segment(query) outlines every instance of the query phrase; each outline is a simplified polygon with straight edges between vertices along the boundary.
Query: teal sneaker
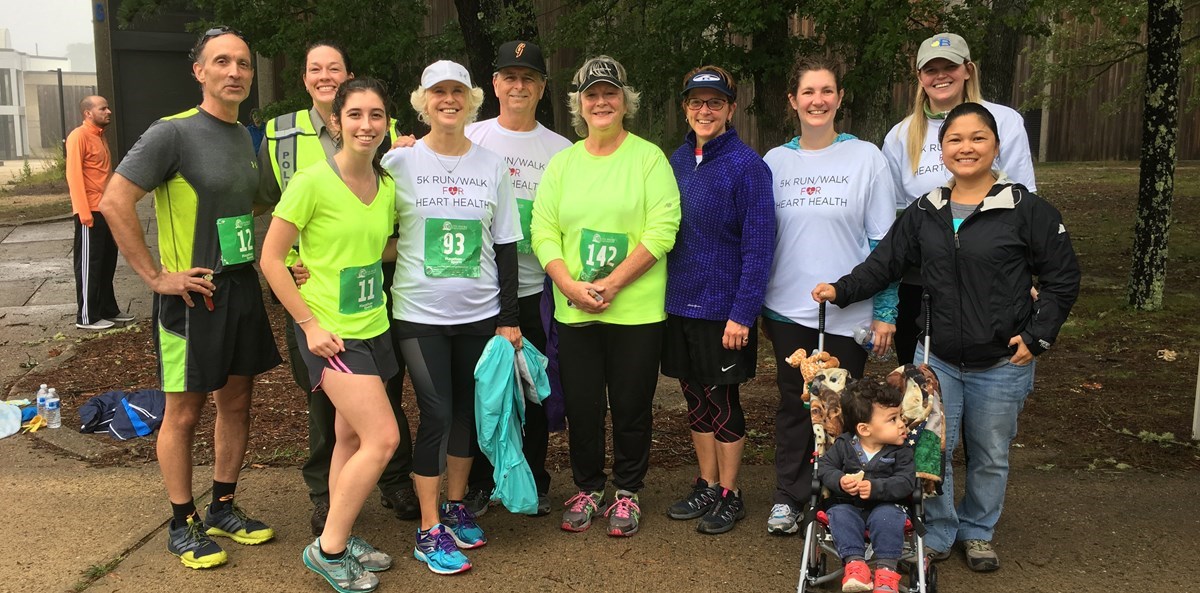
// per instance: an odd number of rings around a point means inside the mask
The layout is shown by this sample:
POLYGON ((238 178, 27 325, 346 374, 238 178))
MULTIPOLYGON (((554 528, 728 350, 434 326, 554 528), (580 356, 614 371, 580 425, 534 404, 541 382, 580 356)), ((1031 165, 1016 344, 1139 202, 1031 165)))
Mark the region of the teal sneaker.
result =
POLYGON ((442 524, 449 528, 450 534, 460 549, 474 549, 486 545, 487 541, 483 531, 475 521, 476 517, 463 503, 444 503, 440 510, 440 517, 442 524))
POLYGON ((367 571, 374 572, 386 571, 392 567, 393 563, 391 556, 376 549, 362 538, 357 536, 350 536, 347 541, 347 549, 350 554, 354 556, 367 571))
POLYGON ((334 561, 325 560, 320 549, 320 541, 318 537, 314 542, 306 546, 302 554, 302 559, 306 567, 324 578, 338 593, 368 593, 375 590, 379 584, 378 577, 366 570, 353 554, 347 552, 340 560, 334 561))
POLYGON ((606 510, 605 514, 609 519, 609 527, 608 532, 609 536, 626 537, 634 535, 639 530, 640 510, 637 494, 623 490, 617 490, 615 502, 606 510))
POLYGON ((428 531, 417 530, 416 545, 413 557, 425 563, 432 572, 445 575, 465 572, 471 568, 471 564, 465 555, 459 551, 457 544, 447 528, 441 524, 437 524, 428 531))

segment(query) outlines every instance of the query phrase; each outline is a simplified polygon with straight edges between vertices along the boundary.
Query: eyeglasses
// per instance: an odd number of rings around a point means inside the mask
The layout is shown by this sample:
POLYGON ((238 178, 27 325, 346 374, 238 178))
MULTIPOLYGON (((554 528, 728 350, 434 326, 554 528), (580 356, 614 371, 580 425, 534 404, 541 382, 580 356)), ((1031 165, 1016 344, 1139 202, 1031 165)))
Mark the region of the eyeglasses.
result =
POLYGON ((719 111, 725 108, 728 103, 728 100, 721 98, 713 98, 706 100, 695 98, 690 98, 685 101, 685 105, 689 110, 696 111, 700 110, 706 104, 711 111, 719 111))

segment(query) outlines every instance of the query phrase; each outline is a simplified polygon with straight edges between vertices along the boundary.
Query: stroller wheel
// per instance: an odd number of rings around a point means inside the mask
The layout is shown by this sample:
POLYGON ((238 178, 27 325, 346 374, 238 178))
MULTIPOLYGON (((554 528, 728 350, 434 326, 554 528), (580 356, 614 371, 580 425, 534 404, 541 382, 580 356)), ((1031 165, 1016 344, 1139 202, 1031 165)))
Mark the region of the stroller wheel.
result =
POLYGON ((915 562, 909 565, 908 575, 909 579, 909 591, 913 593, 937 593, 938 590, 937 585, 937 566, 933 563, 927 560, 925 572, 925 588, 922 592, 918 587, 919 581, 918 566, 915 562))

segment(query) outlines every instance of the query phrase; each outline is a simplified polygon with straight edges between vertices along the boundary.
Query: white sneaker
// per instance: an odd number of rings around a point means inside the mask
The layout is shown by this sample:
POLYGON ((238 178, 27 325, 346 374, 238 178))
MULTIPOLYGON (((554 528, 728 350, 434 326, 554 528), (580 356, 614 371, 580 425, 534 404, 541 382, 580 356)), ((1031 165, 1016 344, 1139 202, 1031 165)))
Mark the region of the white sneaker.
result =
POLYGON ((790 506, 785 503, 776 504, 772 507, 770 516, 767 522, 767 529, 768 533, 778 535, 784 535, 793 534, 797 532, 799 528, 798 522, 799 516, 797 512, 790 506))
POLYGON ((108 319, 114 322, 125 323, 134 321, 137 318, 131 313, 126 312, 122 312, 117 315, 108 319))
POLYGON ((76 327, 80 329, 89 330, 103 330, 113 328, 115 324, 112 320, 101 319, 89 324, 83 324, 77 323, 76 327))

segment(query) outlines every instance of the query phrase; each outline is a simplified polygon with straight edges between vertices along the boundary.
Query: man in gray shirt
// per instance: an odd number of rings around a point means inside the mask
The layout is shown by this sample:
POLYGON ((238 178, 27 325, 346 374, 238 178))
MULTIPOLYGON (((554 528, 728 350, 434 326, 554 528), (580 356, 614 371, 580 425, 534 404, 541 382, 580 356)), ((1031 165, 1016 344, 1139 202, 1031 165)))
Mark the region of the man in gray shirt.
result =
POLYGON ((157 447, 159 463, 173 511, 167 549, 190 568, 209 568, 225 563, 228 555, 208 536, 223 536, 251 546, 274 538, 273 529, 249 517, 232 501, 247 445, 253 377, 281 363, 264 307, 258 277, 253 267, 254 252, 253 205, 259 179, 250 133, 237 122, 239 104, 247 98, 253 77, 250 48, 236 31, 221 26, 202 34, 192 51, 192 71, 204 94, 200 106, 153 123, 121 162, 106 190, 100 207, 126 260, 154 292, 154 335, 161 381, 167 400, 157 447), (212 502, 202 521, 192 497, 192 445, 208 392, 212 392, 217 411, 212 502), (155 262, 146 244, 134 207, 149 191, 154 191, 161 264, 155 262))

